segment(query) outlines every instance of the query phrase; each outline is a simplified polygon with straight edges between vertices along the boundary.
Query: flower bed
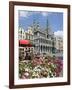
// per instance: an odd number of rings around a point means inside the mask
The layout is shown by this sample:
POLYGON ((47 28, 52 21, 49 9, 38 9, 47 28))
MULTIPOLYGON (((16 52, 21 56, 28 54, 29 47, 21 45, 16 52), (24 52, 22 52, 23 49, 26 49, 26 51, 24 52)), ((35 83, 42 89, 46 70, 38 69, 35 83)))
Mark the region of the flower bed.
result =
POLYGON ((55 77, 59 77, 63 76, 62 71, 63 73, 63 60, 62 60, 55 58, 54 58, 49 57, 44 59, 42 58, 34 58, 33 60, 25 62, 20 62, 19 65, 19 77, 23 79, 27 79, 38 78, 45 78, 49 77, 47 78, 55 77))

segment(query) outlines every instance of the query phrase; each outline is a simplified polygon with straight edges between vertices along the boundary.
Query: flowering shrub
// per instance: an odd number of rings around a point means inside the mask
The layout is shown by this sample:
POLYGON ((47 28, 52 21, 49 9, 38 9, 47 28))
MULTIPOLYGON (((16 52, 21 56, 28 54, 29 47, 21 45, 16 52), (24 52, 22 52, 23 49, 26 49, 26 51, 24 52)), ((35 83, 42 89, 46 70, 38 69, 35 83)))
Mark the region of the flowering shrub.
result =
POLYGON ((32 60, 32 63, 34 66, 43 64, 43 59, 39 58, 41 59, 36 58, 32 60))
POLYGON ((64 75, 62 75, 63 69, 63 61, 59 59, 55 58, 57 59, 54 59, 50 57, 45 59, 41 58, 35 58, 31 61, 23 62, 20 61, 19 66, 19 77, 23 79, 39 78, 45 78, 50 77, 48 78, 55 77, 60 77, 64 75))

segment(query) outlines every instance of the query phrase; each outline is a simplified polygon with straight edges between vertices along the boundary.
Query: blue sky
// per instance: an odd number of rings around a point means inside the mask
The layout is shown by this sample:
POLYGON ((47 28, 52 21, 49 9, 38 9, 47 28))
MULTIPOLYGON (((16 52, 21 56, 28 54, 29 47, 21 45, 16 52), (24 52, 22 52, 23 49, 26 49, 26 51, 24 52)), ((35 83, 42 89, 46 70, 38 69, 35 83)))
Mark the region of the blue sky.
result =
POLYGON ((48 18, 49 25, 52 31, 56 33, 57 34, 62 34, 63 33, 62 29, 63 31, 63 13, 59 12, 51 12, 39 11, 41 12, 37 11, 31 11, 19 10, 19 14, 18 12, 19 16, 19 27, 21 27, 25 29, 26 31, 29 25, 30 27, 33 23, 34 18, 36 21, 36 22, 40 22, 39 23, 42 28, 46 28, 46 23, 48 18))

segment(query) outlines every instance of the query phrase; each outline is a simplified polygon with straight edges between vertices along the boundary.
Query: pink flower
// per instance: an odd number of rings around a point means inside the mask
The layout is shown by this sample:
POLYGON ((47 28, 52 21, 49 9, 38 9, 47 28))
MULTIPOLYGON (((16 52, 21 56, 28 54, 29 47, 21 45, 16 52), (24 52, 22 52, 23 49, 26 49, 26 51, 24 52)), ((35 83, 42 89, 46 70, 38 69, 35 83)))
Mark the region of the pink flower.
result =
POLYGON ((38 65, 43 64, 43 59, 39 58, 35 58, 32 62, 33 65, 38 65))
POLYGON ((25 72, 23 73, 21 78, 24 79, 28 79, 30 75, 29 76, 29 72, 25 72))

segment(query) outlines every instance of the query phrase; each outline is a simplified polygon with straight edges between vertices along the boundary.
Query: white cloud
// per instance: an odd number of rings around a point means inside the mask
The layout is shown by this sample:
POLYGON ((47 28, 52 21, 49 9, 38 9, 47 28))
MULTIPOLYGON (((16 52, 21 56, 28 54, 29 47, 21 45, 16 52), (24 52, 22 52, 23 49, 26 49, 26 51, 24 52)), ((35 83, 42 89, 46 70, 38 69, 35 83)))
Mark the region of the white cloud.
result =
POLYGON ((29 13, 30 12, 24 11, 20 11, 20 16, 23 17, 28 17, 29 13))
POLYGON ((49 15, 45 12, 42 12, 43 17, 44 16, 45 16, 49 15))
POLYGON ((46 17, 47 16, 51 15, 52 13, 53 12, 46 13, 48 12, 42 12, 42 15, 46 17))
POLYGON ((45 17, 52 14, 51 12, 47 13, 48 12, 33 12, 35 13, 26 11, 20 11, 20 17, 26 17, 26 18, 33 14, 40 14, 40 13, 45 17))
POLYGON ((55 34, 53 35, 63 37, 63 31, 60 30, 53 33, 55 34))

